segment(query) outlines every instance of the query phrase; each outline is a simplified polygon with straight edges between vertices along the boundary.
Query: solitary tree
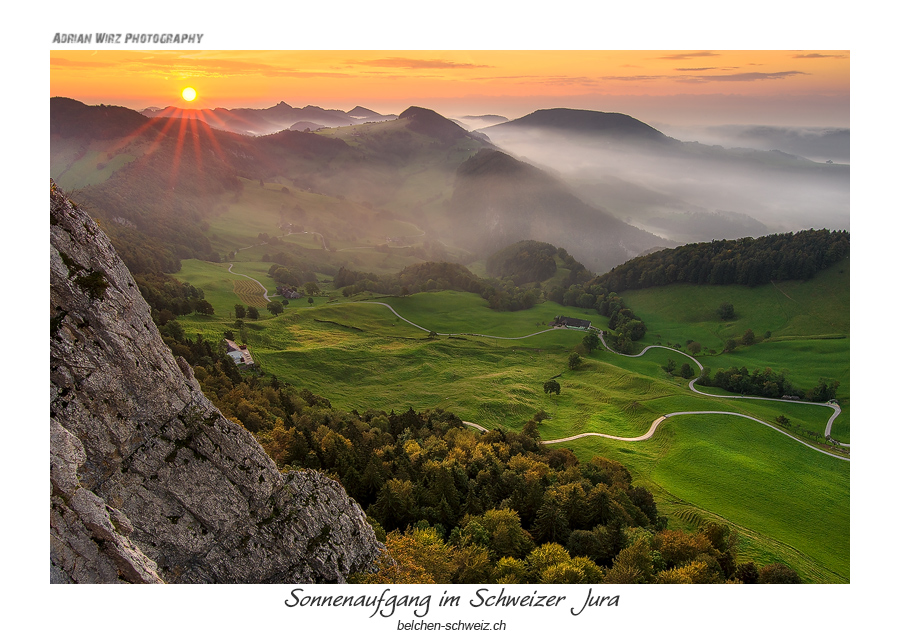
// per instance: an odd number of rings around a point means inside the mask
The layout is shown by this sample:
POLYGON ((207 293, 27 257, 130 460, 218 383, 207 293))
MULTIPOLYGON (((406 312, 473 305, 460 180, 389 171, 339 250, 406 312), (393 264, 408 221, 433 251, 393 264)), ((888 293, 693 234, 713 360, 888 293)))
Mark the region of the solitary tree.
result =
POLYGON ((736 347, 736 341, 733 339, 728 339, 725 343, 724 348, 724 352, 729 352, 733 351, 736 347))
POLYGON ((257 308, 253 306, 251 306, 247 308, 247 316, 250 318, 255 320, 259 318, 259 312, 257 308))
POLYGON ((246 311, 245 307, 241 304, 237 304, 234 306, 235 314, 236 319, 243 319, 246 315, 246 311))
POLYGON ((743 345, 748 346, 754 344, 756 339, 755 335, 752 329, 747 329, 743 335, 741 341, 743 345))
POLYGON ((591 332, 583 338, 582 343, 588 353, 591 353, 600 346, 600 342, 599 338, 596 333, 591 332))
POLYGON ((694 370, 691 364, 687 363, 683 363, 680 374, 683 378, 688 379, 692 378, 694 375, 694 370))
POLYGON ((278 315, 284 311, 284 307, 281 303, 276 301, 272 301, 267 304, 267 310, 273 315, 278 315))
POLYGON ((308 303, 310 304, 311 307, 314 303, 314 301, 313 297, 310 296, 308 299, 308 303))
POLYGON ((661 366, 663 370, 669 374, 671 374, 675 371, 676 365, 675 361, 669 357, 665 366, 661 366))
POLYGON ((554 393, 558 395, 560 394, 560 385, 556 380, 551 379, 544 383, 543 387, 545 394, 554 393))
POLYGON ((568 366, 570 370, 577 370, 582 366, 583 362, 583 358, 576 351, 570 354, 568 361, 568 366))
POLYGON ((734 318, 735 314, 734 307, 732 303, 724 302, 718 307, 717 312, 718 316, 723 320, 730 320, 734 318))
POLYGON ((307 282, 304 286, 305 291, 309 295, 317 295, 320 291, 320 289, 316 283, 312 282, 307 282))

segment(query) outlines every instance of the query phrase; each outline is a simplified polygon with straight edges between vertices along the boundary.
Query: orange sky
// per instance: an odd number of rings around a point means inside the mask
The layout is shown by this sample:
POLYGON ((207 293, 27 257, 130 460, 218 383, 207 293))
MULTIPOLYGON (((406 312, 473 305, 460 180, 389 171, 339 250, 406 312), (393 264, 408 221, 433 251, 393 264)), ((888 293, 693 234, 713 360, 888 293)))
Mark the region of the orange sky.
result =
POLYGON ((186 85, 196 88, 199 97, 190 107, 267 107, 283 100, 299 108, 309 104, 346 110, 359 105, 395 115, 409 105, 428 106, 446 115, 493 114, 517 117, 545 107, 569 107, 626 112, 640 118, 678 123, 754 123, 849 126, 850 52, 846 51, 219 51, 51 50, 51 96, 67 96, 89 103, 106 103, 133 107, 186 105, 179 96, 186 85))

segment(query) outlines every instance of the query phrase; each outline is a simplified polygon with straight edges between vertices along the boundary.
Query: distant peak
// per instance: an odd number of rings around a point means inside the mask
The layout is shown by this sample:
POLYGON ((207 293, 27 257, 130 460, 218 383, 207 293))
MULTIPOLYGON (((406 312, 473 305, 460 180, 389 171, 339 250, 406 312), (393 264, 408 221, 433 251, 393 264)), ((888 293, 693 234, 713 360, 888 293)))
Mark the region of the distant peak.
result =
POLYGON ((402 119, 407 118, 429 117, 444 118, 436 112, 426 108, 415 106, 410 106, 397 117, 402 119))

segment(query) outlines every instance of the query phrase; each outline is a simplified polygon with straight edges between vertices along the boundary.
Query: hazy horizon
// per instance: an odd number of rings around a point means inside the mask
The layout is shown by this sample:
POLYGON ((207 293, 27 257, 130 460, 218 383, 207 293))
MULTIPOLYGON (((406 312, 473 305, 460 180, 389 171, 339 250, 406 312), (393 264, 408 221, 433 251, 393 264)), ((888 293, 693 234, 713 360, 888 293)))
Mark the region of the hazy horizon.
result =
POLYGON ((652 125, 684 126, 742 124, 746 125, 850 127, 850 57, 847 51, 203 51, 106 51, 51 50, 51 95, 70 97, 89 104, 115 104, 139 110, 149 107, 228 108, 268 108, 282 101, 299 108, 310 105, 347 111, 359 105, 384 114, 398 114, 413 105, 430 108, 449 118, 493 114, 515 119, 537 110, 562 107, 628 114, 652 125), (197 99, 188 103, 179 96, 186 85, 197 89, 197 99))

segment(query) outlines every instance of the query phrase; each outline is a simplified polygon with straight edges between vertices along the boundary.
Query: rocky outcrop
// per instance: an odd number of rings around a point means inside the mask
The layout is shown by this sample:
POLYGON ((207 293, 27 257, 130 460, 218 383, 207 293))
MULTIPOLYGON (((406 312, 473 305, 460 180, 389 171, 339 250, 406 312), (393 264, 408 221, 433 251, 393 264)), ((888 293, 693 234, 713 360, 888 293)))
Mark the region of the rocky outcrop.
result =
POLYGON ((380 547, 363 513, 338 483, 314 471, 282 474, 249 432, 228 420, 205 398, 187 363, 175 359, 161 339, 135 283, 105 235, 85 213, 72 205, 51 181, 51 385, 51 527, 50 542, 51 582, 129 582, 288 583, 343 582, 350 573, 369 567, 380 547))

